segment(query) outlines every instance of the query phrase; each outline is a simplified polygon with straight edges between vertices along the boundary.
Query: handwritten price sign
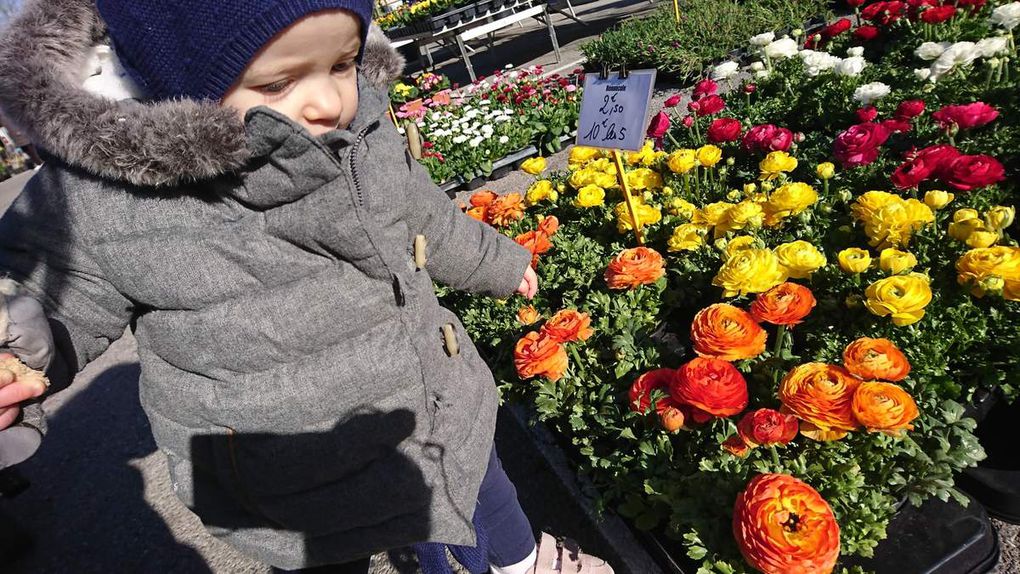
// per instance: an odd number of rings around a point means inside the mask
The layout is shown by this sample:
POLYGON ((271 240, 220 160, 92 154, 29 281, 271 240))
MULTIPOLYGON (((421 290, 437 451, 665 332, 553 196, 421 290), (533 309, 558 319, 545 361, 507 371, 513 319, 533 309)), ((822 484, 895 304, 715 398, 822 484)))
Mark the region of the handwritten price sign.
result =
POLYGON ((656 76, 656 69, 631 71, 625 80, 612 73, 608 79, 601 79, 598 74, 587 74, 585 81, 578 131, 577 145, 633 151, 640 150, 644 142, 648 118, 648 109, 656 76))

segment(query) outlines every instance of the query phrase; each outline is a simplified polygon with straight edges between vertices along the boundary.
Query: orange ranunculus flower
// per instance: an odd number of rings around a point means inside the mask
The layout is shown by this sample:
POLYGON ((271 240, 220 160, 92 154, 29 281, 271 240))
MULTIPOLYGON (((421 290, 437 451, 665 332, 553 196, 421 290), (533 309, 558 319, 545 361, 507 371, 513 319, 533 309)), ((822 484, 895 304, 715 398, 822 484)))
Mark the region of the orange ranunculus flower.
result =
POLYGON ((728 417, 740 412, 748 405, 748 391, 746 382, 742 374, 730 363, 719 359, 697 357, 678 369, 670 387, 670 394, 676 402, 693 407, 692 417, 697 422, 703 422, 712 417, 728 417))
POLYGON ((863 336, 846 347, 843 354, 843 362, 846 369, 851 373, 864 380, 878 379, 895 382, 900 381, 907 377, 911 370, 911 366, 904 354, 889 340, 884 338, 873 339, 863 336))
POLYGON ((778 444, 787 444, 797 435, 798 429, 797 419, 793 415, 781 413, 773 409, 763 408, 745 414, 737 425, 738 436, 750 447, 763 446, 778 444))
POLYGON ((665 275, 664 261, 661 255, 653 249, 645 247, 638 247, 625 250, 618 254, 609 264, 604 274, 609 289, 628 289, 655 282, 665 275))
POLYGON ((727 439, 722 443, 722 447, 729 453, 742 458, 746 456, 750 453, 751 447, 738 435, 733 435, 727 439))
POLYGON ((532 230, 517 236, 514 241, 529 250, 532 254, 531 267, 537 267, 539 256, 549 251, 553 247, 548 235, 547 235, 538 230, 532 230))
POLYGON ((882 382, 862 382, 853 395, 852 404, 852 411, 857 421, 870 431, 877 431, 899 437, 905 430, 914 430, 911 422, 920 415, 914 399, 904 390, 895 384, 882 382))
POLYGON ((500 227, 508 225, 523 218, 525 206, 522 194, 514 192, 501 196, 492 201, 487 207, 488 222, 494 226, 500 227))
POLYGON ((779 325, 791 326, 800 323, 811 311, 816 306, 816 301, 810 289, 797 283, 784 282, 758 295, 750 310, 751 315, 758 321, 779 325))
POLYGON ((524 325, 532 325, 543 317, 541 315, 533 306, 529 305, 520 308, 517 313, 517 318, 520 323, 524 325))
POLYGON ((466 214, 474 219, 484 223, 487 219, 487 207, 483 206, 478 206, 470 208, 466 212, 466 214))
POLYGON ((730 304, 718 303, 710 306, 698 312, 692 323, 691 334, 695 352, 700 356, 720 359, 729 361, 752 358, 760 354, 765 350, 767 334, 749 313, 730 304))
POLYGON ((860 381, 841 367, 822 363, 808 363, 794 368, 784 378, 779 389, 779 397, 785 409, 793 414, 803 422, 800 433, 815 440, 837 440, 846 436, 847 432, 859 428, 851 408, 852 397, 860 381))
MULTIPOLYGON (((629 404, 632 411, 643 414, 651 404, 651 394, 654 389, 668 389, 676 374, 676 370, 663 368, 645 372, 634 380, 629 391, 629 404)), ((655 407, 656 411, 661 414, 664 410, 670 407, 676 407, 677 403, 668 395, 657 400, 655 407)))
POLYGON ((738 496, 734 508, 732 529, 740 551, 749 565, 766 574, 827 574, 833 571, 840 550, 840 532, 831 507, 811 486, 789 475, 781 474, 764 474, 755 477, 738 496))
POLYGON ((668 432, 673 432, 682 428, 683 428, 685 421, 685 416, 681 409, 674 406, 668 406, 659 413, 661 423, 664 429, 668 432))
POLYGON ((490 190, 482 190, 474 193, 470 198, 470 204, 474 207, 485 207, 489 205, 498 198, 498 195, 494 192, 490 190))
POLYGON ((544 333, 530 332, 517 342, 515 349, 514 363, 519 376, 524 379, 536 376, 543 376, 552 381, 557 381, 563 374, 567 368, 568 362, 566 351, 562 345, 544 333))
POLYGON ((538 227, 538 231, 549 237, 553 236, 557 231, 559 227, 559 222, 557 216, 546 216, 540 220, 538 227))
POLYGON ((583 341, 588 339, 594 332, 590 327, 590 318, 588 314, 571 309, 565 309, 557 312, 543 325, 542 330, 552 338, 562 343, 570 342, 579 340, 583 341))

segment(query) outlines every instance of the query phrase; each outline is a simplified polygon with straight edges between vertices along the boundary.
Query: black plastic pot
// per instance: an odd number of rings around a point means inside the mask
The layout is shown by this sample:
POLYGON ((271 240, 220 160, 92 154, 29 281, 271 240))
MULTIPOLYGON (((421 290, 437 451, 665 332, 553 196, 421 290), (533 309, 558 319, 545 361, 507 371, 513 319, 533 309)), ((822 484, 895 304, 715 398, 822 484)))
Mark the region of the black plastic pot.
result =
POLYGON ((988 393, 977 399, 972 407, 973 415, 980 421, 976 433, 988 456, 975 467, 965 470, 957 479, 958 486, 976 498, 992 516, 1014 524, 1020 524, 1020 445, 1015 438, 1016 421, 1020 418, 1020 399, 1009 405, 996 394, 988 393))

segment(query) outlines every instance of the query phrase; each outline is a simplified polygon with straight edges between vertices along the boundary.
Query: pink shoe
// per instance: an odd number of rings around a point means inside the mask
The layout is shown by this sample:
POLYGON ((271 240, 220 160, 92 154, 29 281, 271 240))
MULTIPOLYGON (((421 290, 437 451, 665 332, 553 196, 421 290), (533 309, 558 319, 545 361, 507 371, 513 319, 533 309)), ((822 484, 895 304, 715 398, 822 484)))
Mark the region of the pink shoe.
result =
POLYGON ((538 545, 536 565, 528 572, 533 574, 614 574, 614 570, 602 559, 581 552, 576 542, 570 539, 557 540, 549 534, 543 532, 538 545))

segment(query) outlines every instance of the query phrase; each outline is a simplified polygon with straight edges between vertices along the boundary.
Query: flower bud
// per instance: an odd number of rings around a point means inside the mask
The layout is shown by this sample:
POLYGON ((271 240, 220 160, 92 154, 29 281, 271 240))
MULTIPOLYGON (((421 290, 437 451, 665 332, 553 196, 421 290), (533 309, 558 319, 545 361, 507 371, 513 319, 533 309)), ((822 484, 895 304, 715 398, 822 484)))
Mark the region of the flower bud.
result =
POLYGON ((1014 222, 1015 214, 1015 208, 1011 206, 995 206, 988 211, 985 216, 985 222, 988 227, 997 231, 1001 231, 1007 228, 1014 222))
POLYGON ((756 84, 752 83, 747 83, 749 84, 745 84, 743 89, 746 94, 751 94, 755 93, 757 88, 756 84))
POLYGON ((731 166, 735 165, 735 158, 733 157, 728 157, 725 161, 725 162, 727 166, 731 166))
MULTIPOLYGON (((803 33, 804 35, 804 30, 800 28, 796 28, 791 31, 791 35, 795 38, 800 37, 803 33)), ((822 35, 820 34, 819 34, 814 35, 819 37, 822 35)))
POLYGON ((1001 277, 992 275, 993 276, 988 276, 980 280, 975 287, 975 294, 980 297, 986 294, 1001 295, 1004 287, 1005 282, 1001 277))
POLYGON ((668 186, 664 186, 662 190, 663 195, 668 196, 672 196, 674 192, 672 188, 668 186))
POLYGON ((804 133, 800 132, 796 132, 793 137, 793 138, 796 143, 802 143, 805 139, 806 137, 804 133))
POLYGON ((973 248, 985 248, 990 247, 998 241, 1000 237, 997 232, 989 231, 974 231, 967 237, 966 242, 967 245, 973 248))
POLYGON ((933 190, 926 192, 923 202, 931 208, 936 210, 944 208, 947 205, 955 198, 954 194, 941 190, 933 190))
POLYGON ((693 116, 689 115, 683 118, 682 122, 685 127, 690 128, 693 126, 694 120, 693 116))
POLYGON ((734 202, 738 202, 744 197, 741 191, 736 189, 732 189, 726 196, 727 201, 734 202))
POLYGON ((829 180, 834 176, 835 168, 834 164, 830 162, 824 162, 819 164, 816 168, 816 172, 819 178, 823 180, 829 180))
POLYGON ((962 208, 953 213, 953 223, 958 223, 963 222, 969 220, 975 220, 979 219, 979 214, 976 209, 966 208, 962 208))

